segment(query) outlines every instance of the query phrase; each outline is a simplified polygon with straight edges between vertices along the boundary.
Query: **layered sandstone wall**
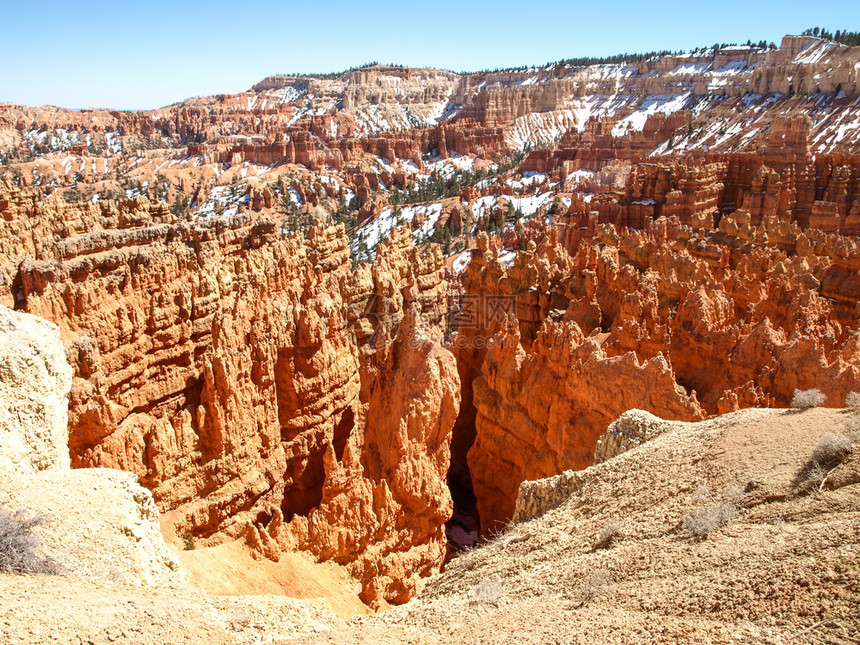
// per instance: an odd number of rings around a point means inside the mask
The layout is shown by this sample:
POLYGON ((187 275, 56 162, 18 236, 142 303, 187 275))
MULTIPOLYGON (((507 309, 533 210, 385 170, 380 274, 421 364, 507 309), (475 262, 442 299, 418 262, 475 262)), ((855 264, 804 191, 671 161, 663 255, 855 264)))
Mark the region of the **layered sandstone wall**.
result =
MULTIPOLYGON (((589 149, 585 135, 570 136, 557 147, 529 155, 522 168, 553 172, 553 178, 563 179, 566 173, 584 169, 591 171, 591 177, 579 189, 592 194, 587 202, 573 192, 569 207, 555 219, 562 227, 562 239, 569 251, 574 254, 580 240, 593 238, 596 223, 643 229, 660 217, 677 217, 682 224, 707 229, 717 226, 722 214, 743 210, 752 226, 759 227, 767 220, 776 220, 829 234, 856 235, 860 230, 860 163, 856 154, 811 154, 810 120, 805 117, 777 117, 770 122, 760 150, 756 153, 710 153, 705 156, 685 155, 675 159, 638 161, 619 149, 609 150, 595 165, 587 159, 589 149), (577 159, 566 159, 569 150, 577 159)), ((665 131, 652 142, 666 136, 665 131)))
MULTIPOLYGON (((108 206, 85 208, 89 232, 57 231, 37 253, 25 243, 9 247, 19 258, 6 266, 16 287, 17 307, 59 323, 75 374, 69 405, 69 442, 74 466, 119 468, 133 473, 149 490, 175 530, 215 541, 240 535, 251 524, 267 527, 276 516, 286 525, 282 548, 303 548, 354 567, 368 602, 408 599, 418 578, 441 567, 446 543, 442 527, 452 511, 445 480, 451 429, 459 407, 459 383, 452 355, 438 345, 446 291, 440 251, 416 251, 408 228, 398 229, 377 250, 376 262, 352 269, 344 228, 311 229, 306 236, 286 236, 274 221, 245 214, 194 223, 130 220, 120 229, 108 206)), ((57 214, 73 210, 57 203, 57 214)))

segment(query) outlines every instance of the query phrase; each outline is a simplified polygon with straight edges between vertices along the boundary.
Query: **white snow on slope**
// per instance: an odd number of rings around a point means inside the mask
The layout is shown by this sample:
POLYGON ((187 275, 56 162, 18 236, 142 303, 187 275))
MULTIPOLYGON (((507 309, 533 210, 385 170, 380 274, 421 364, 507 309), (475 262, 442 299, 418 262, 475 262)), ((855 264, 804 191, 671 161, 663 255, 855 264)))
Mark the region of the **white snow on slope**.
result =
POLYGON ((668 72, 667 76, 673 76, 685 74, 694 74, 701 73, 709 69, 711 66, 711 62, 701 62, 697 63, 685 63, 680 65, 668 72))
POLYGON ((794 58, 792 62, 802 64, 813 64, 821 62, 824 57, 830 54, 837 45, 823 41, 813 43, 805 48, 794 58))
POLYGON ((298 100, 302 97, 307 94, 307 89, 299 90, 294 87, 290 86, 270 91, 269 95, 277 100, 281 103, 290 103, 298 100))
POLYGON ((692 95, 691 91, 683 94, 673 95, 654 95, 648 96, 635 112, 617 122, 613 128, 612 134, 615 138, 621 136, 628 131, 642 131, 649 116, 660 113, 665 114, 670 114, 683 109, 692 95))

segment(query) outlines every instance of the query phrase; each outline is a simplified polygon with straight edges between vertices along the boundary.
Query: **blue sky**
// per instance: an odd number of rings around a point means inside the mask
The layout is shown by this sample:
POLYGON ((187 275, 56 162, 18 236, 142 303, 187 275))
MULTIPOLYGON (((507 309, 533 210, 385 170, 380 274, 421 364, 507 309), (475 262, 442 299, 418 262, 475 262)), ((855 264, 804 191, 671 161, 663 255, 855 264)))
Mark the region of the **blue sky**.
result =
POLYGON ((689 49, 718 42, 777 41, 786 33, 797 33, 810 26, 860 30, 857 0, 755 2, 730 0, 702 3, 616 0, 583 2, 531 1, 427 2, 391 1, 363 2, 196 2, 152 0, 148 2, 32 2, 0 0, 3 28, 0 37, 0 102, 70 107, 155 108, 193 96, 243 91, 267 75, 286 72, 331 72, 373 61, 446 68, 458 71, 541 63, 570 57, 663 49, 689 49))

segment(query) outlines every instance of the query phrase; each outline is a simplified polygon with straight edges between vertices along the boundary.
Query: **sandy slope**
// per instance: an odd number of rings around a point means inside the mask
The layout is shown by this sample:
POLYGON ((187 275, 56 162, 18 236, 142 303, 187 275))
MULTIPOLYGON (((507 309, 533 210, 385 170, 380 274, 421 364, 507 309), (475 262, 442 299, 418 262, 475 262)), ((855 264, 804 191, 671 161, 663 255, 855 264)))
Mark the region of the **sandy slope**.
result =
MULTIPOLYGON (((565 504, 535 519, 514 526, 487 545, 454 559, 446 572, 430 580, 417 600, 379 615, 340 621, 325 602, 270 596, 218 596, 191 590, 186 583, 148 587, 101 579, 0 576, 0 641, 14 643, 260 643, 545 643, 856 643, 860 633, 860 460, 857 451, 833 472, 819 495, 799 494, 792 482, 822 434, 860 425, 860 413, 818 409, 800 413, 783 410, 746 410, 696 424, 673 423, 667 434, 584 472, 580 487, 565 504), (682 519, 693 511, 724 503, 737 504, 737 516, 702 540, 691 539, 681 530, 682 519), (622 523, 623 536, 607 549, 592 548, 602 527, 613 518, 622 523)), ((195 557, 205 567, 203 551, 195 557)))
POLYGON ((856 453, 827 480, 838 489, 826 489, 818 496, 798 495, 791 482, 822 434, 860 423, 847 412, 818 409, 800 413, 783 410, 745 410, 698 424, 673 424, 673 430, 649 443, 587 471, 581 487, 566 504, 536 519, 513 527, 491 543, 452 562, 447 572, 431 581, 416 601, 379 617, 357 621, 346 629, 298 641, 310 643, 420 642, 525 643, 786 642, 857 643, 860 626, 860 457, 856 453), (682 518, 697 509, 734 501, 739 508, 736 518, 700 542, 686 537, 681 529, 682 518), (601 528, 612 518, 622 522, 624 536, 609 549, 592 549, 601 528), (475 588, 480 584, 502 589, 499 604, 475 601, 475 588))

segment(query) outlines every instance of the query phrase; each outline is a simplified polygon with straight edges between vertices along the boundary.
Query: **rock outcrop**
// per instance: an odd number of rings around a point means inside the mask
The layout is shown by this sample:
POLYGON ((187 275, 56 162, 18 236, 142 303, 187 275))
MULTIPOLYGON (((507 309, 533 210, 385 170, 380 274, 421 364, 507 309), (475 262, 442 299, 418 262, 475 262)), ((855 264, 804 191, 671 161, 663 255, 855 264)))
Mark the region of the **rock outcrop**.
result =
POLYGON ((609 425, 606 431, 597 442, 594 457, 594 465, 599 464, 636 447, 656 437, 672 428, 674 424, 642 410, 632 409, 627 411, 609 425))
POLYGON ((669 364, 661 355, 641 363, 633 353, 609 357, 594 339, 587 340, 576 324, 546 322, 528 351, 517 345, 488 351, 482 366, 482 377, 473 382, 474 403, 477 410, 475 442, 467 455, 483 531, 497 530, 511 518, 519 484, 525 480, 539 479, 572 469, 580 469, 592 464, 595 443, 610 422, 622 412, 633 407, 649 408, 671 418, 694 420, 702 418, 703 413, 695 398, 687 396, 677 384, 669 364))
POLYGON ((511 523, 516 524, 538 517, 550 510, 556 508, 568 500, 581 486, 584 479, 582 470, 568 470, 559 474, 536 480, 524 480, 519 486, 511 523))
POLYGON ((65 575, 92 577, 143 584, 176 582, 178 564, 161 536, 158 510, 149 491, 140 486, 131 473, 103 469, 71 470, 68 445, 67 410, 72 373, 57 326, 35 316, 12 311, 0 305, 0 458, 0 503, 9 512, 21 511, 42 518, 36 529, 41 539, 41 555, 53 559, 52 569, 65 575))
POLYGON ((31 315, 17 313, 0 305, 0 426, 0 468, 7 476, 11 473, 30 474, 49 469, 68 469, 70 463, 68 447, 68 396, 72 381, 72 370, 65 358, 65 351, 59 339, 59 327, 45 320, 31 315))
MULTIPOLYGON (((667 432, 681 428, 684 424, 674 421, 666 420, 643 410, 631 409, 622 414, 608 426, 607 430, 597 441, 592 465, 598 465, 650 441, 667 432)), ((568 501, 582 486, 589 477, 583 468, 564 470, 558 474, 539 479, 528 479, 521 482, 518 488, 511 523, 518 524, 536 518, 568 501)))

